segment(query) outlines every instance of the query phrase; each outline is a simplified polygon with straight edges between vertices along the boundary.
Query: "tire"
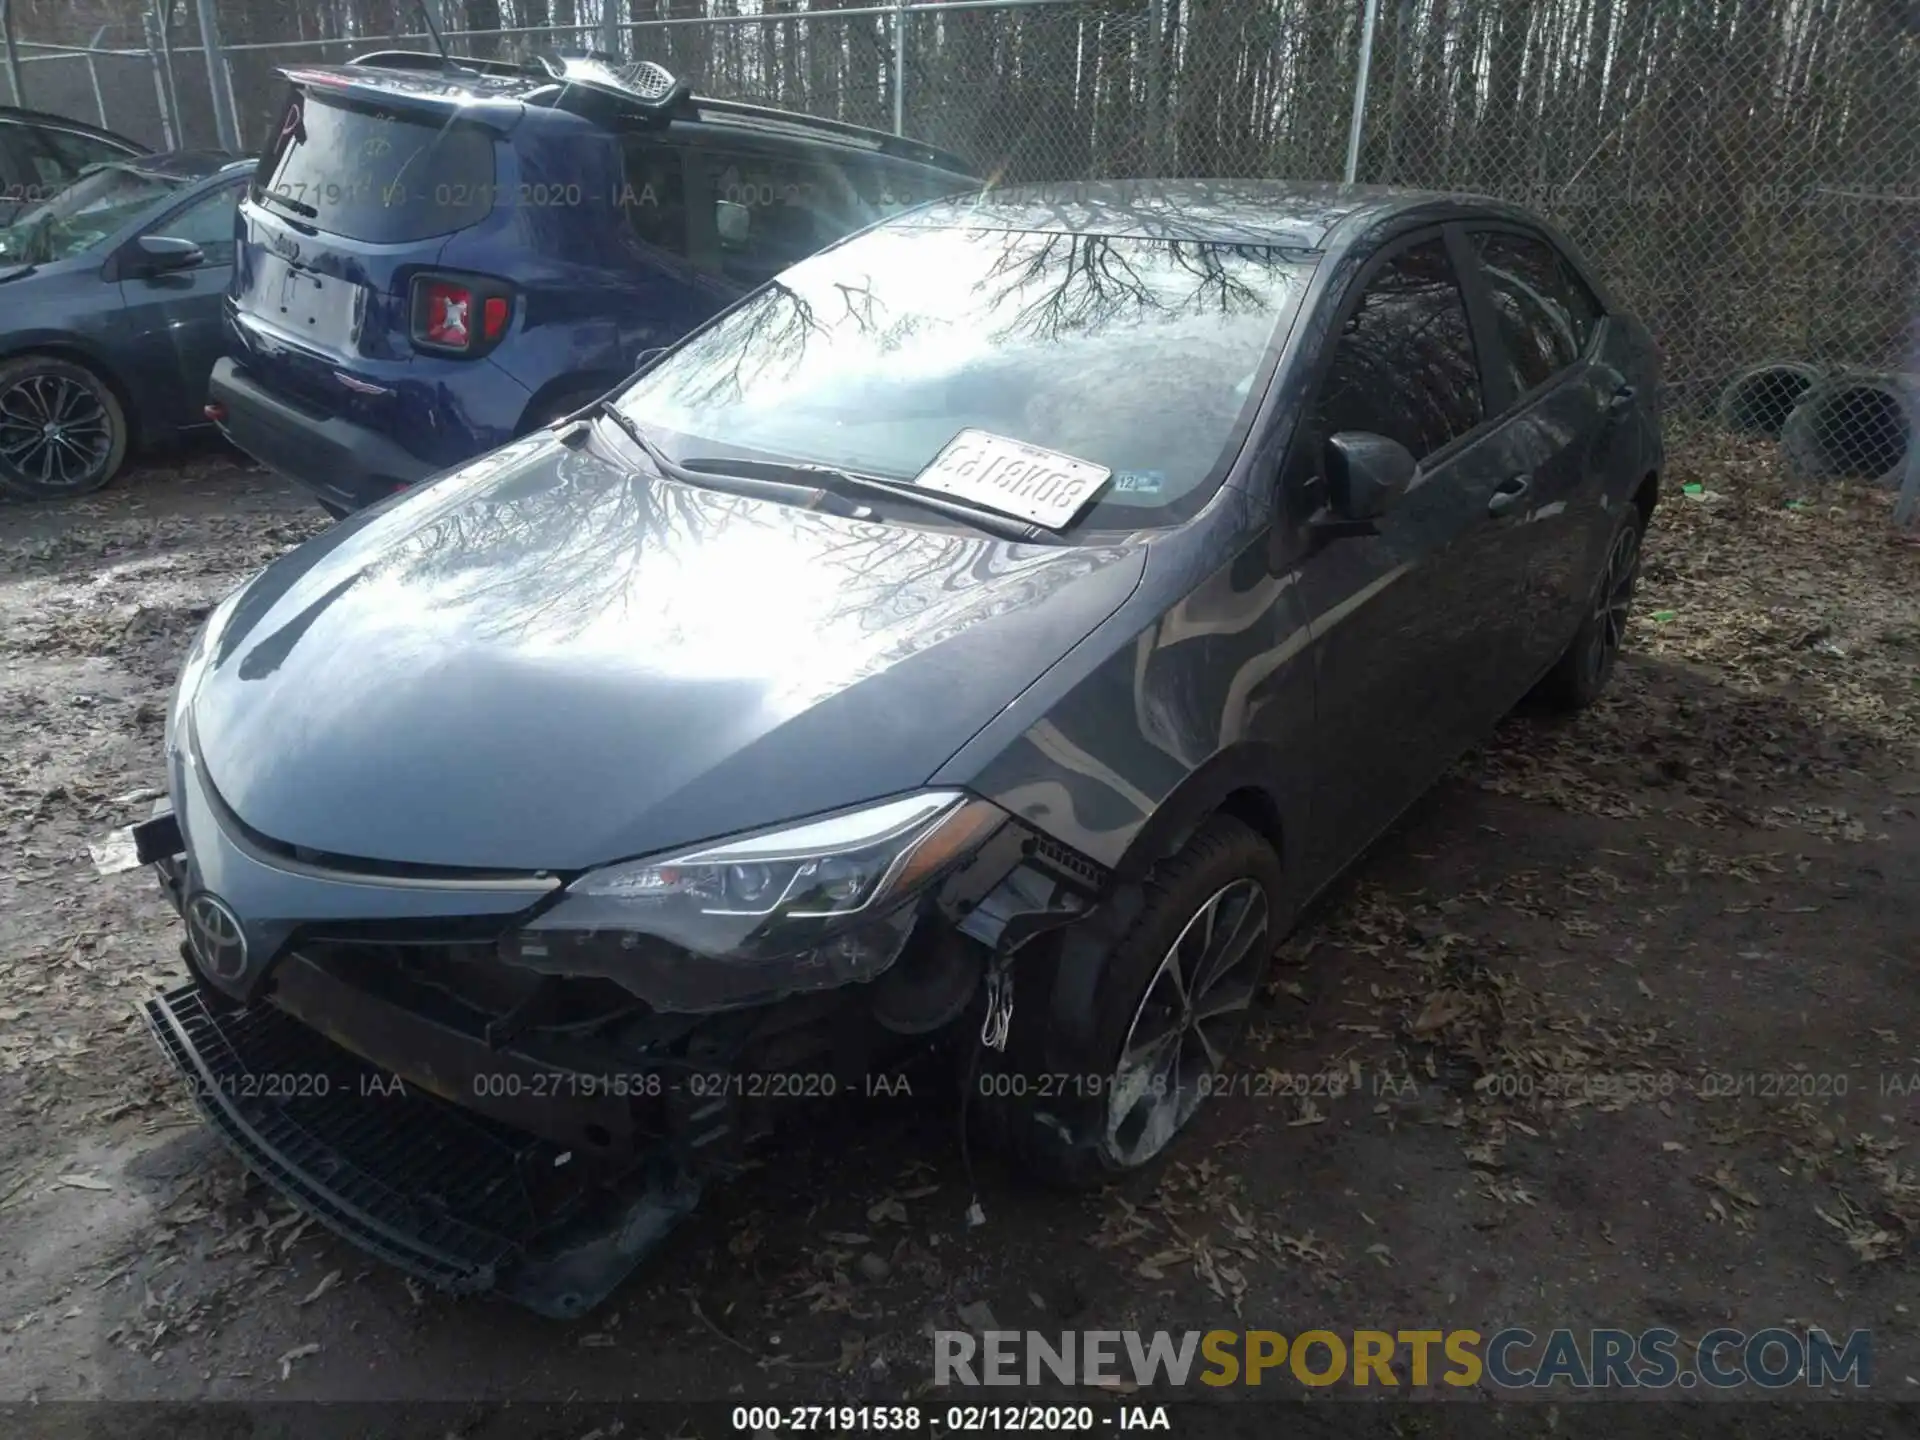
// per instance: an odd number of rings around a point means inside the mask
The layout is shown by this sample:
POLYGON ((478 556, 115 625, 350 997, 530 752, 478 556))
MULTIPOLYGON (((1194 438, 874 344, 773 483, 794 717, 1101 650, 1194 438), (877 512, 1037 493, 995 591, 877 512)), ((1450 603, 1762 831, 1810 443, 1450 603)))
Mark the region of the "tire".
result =
POLYGON ((51 355, 28 355, 0 365, 0 490, 27 500, 56 500, 93 493, 108 484, 122 467, 129 446, 129 428, 122 405, 105 380, 83 365, 51 355))
POLYGON ((1273 954, 1283 876, 1279 856, 1261 836, 1239 820, 1216 814, 1177 853, 1157 865, 1130 898, 1132 912, 1117 942, 1094 953, 1087 984, 1076 984, 1072 957, 1063 955, 1057 968, 1036 967, 1023 995, 1016 961, 1015 1029, 1009 1052, 982 1075, 980 1099, 988 1137, 1029 1173, 1057 1188, 1085 1189, 1154 1167, 1197 1113, 1209 1079, 1223 1067, 1243 1032, 1252 1001, 1273 954), (1213 917, 1213 949, 1205 946, 1207 915, 1213 917), (1209 994, 1219 1012, 1202 1021, 1209 994), (1165 1033, 1155 1049, 1149 1031, 1165 1033), (1029 1007, 1023 1032, 1021 1006, 1029 1007))
POLYGON ((1571 713, 1591 706, 1605 690, 1622 645, 1639 571, 1644 518, 1638 504, 1629 506, 1610 543, 1607 558, 1586 615, 1569 646, 1538 686, 1539 697, 1551 708, 1571 713))

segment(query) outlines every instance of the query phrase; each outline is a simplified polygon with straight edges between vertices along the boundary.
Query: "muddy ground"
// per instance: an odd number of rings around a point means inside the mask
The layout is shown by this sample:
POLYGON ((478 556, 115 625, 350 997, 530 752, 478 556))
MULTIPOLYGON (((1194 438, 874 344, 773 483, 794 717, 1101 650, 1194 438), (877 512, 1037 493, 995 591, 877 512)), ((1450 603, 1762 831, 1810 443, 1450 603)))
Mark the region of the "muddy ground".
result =
POLYGON ((1044 1328, 1675 1327, 1872 1329, 1879 1394, 1920 1397, 1920 1178, 1920 583, 1920 550, 1891 545, 1886 495, 1792 496, 1765 447, 1688 447, 1668 480, 1628 654, 1605 703, 1570 724, 1519 714, 1420 804, 1284 948, 1247 1057, 1248 1093, 1217 1099, 1164 1173, 1084 1199, 1035 1193, 980 1156, 985 1227, 970 1231, 950 1100, 925 1096, 849 1104, 769 1153, 766 1165, 709 1202, 666 1254, 581 1323, 555 1324, 490 1301, 439 1298, 308 1224, 247 1176, 202 1127, 134 1014, 139 999, 180 977, 175 922, 144 873, 95 878, 85 841, 146 814, 160 776, 161 709, 177 662, 210 605, 248 573, 322 524, 290 491, 214 449, 150 465, 91 503, 0 511, 0 1400, 150 1397, 872 1399, 920 1394, 931 1373, 928 1328, 968 1320, 1044 1328))

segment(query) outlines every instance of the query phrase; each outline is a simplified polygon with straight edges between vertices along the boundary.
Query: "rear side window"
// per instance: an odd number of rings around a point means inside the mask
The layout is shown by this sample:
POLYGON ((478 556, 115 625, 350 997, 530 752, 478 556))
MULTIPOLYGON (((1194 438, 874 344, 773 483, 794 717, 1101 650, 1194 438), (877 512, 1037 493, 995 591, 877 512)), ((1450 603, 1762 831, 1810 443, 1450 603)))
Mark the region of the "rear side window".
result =
POLYGON ((378 243, 404 242, 449 233, 480 222, 492 210, 495 174, 493 137, 482 127, 436 117, 362 105, 295 89, 254 179, 254 194, 259 200, 333 234, 378 243))
POLYGON ((715 208, 714 227, 718 244, 718 268, 727 278, 755 286, 865 224, 865 207, 846 167, 803 160, 796 156, 695 152, 695 163, 705 168, 706 189, 715 208))
POLYGON ((870 223, 931 200, 979 189, 979 183, 933 171, 883 163, 850 165, 846 170, 864 209, 861 223, 870 223))
POLYGON ((1370 432, 1396 439, 1419 460, 1480 424, 1484 417, 1482 389, 1463 296, 1444 242, 1437 238, 1413 246, 1390 258, 1369 280, 1359 304, 1344 325, 1315 412, 1314 428, 1322 441, 1344 431, 1370 432))
POLYGON ((689 254, 688 219, 683 158, 680 151, 637 135, 622 135, 625 188, 619 204, 636 236, 647 244, 684 259, 689 254))
POLYGON ((1477 232, 1473 240, 1488 288, 1517 392, 1527 392, 1574 363, 1583 352, 1601 313, 1591 294, 1555 249, 1540 238, 1505 232, 1477 232))

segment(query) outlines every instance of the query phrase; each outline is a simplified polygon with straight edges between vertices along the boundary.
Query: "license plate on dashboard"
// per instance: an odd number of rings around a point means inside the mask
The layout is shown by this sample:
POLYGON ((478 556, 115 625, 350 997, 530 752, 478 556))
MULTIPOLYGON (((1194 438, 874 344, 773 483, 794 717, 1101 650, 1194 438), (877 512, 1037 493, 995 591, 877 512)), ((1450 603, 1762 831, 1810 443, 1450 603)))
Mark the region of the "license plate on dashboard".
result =
POLYGON ((264 255, 259 258, 253 315, 292 340, 336 352, 352 349, 359 333, 367 291, 353 282, 298 268, 275 256, 264 255))

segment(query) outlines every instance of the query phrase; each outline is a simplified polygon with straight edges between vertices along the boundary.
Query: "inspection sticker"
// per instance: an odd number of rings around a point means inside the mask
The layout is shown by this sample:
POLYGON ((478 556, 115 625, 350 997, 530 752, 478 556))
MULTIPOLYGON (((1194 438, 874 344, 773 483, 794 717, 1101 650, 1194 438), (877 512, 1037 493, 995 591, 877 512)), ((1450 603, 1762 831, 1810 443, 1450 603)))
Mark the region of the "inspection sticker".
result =
POLYGON ((959 432, 916 478, 916 484, 1053 529, 1063 529, 1080 514, 1112 476, 1108 468, 983 430, 969 429, 959 432))

